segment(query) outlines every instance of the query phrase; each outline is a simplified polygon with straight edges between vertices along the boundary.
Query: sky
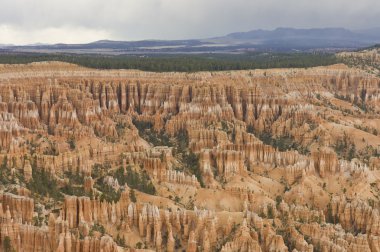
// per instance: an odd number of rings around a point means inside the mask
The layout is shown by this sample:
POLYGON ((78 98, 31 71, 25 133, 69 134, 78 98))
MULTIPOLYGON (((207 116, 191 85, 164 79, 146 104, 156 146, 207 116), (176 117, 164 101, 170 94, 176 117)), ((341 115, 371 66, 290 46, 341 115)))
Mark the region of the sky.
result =
POLYGON ((363 29, 380 27, 380 0, 374 0, 0 0, 0 44, 68 43, 85 43, 103 39, 122 40, 205 38, 219 36, 234 32, 247 31, 257 29, 274 29, 278 27, 310 28, 341 27, 352 29, 363 29))

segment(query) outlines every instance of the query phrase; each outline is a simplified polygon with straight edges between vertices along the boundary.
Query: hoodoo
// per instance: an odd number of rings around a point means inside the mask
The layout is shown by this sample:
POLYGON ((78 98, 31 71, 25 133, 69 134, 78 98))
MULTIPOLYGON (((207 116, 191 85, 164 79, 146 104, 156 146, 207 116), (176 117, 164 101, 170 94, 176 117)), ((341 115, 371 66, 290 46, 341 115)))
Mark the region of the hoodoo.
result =
MULTIPOLYGON (((128 251, 262 251, 380 251, 380 221, 379 217, 380 167, 380 78, 373 73, 339 64, 326 67, 185 73, 157 73, 132 70, 95 70, 59 62, 45 62, 22 65, 0 65, 0 247, 10 246, 17 251, 107 252, 128 251)), ((356 57, 378 60, 369 52, 356 57)))

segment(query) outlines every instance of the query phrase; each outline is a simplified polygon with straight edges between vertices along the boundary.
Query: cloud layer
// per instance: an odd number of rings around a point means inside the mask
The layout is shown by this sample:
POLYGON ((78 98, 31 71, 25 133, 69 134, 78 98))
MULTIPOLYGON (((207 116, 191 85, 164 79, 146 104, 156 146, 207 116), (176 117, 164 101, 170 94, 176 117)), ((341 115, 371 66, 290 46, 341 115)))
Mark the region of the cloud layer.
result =
POLYGON ((299 28, 322 27, 371 28, 380 26, 380 1, 376 0, 271 0, 106 0, 0 0, 0 43, 8 43, 23 44, 40 42, 45 43, 80 43, 103 39, 135 40, 142 39, 172 39, 203 38, 223 35, 232 32, 256 29, 272 29, 278 27, 294 27, 299 28))

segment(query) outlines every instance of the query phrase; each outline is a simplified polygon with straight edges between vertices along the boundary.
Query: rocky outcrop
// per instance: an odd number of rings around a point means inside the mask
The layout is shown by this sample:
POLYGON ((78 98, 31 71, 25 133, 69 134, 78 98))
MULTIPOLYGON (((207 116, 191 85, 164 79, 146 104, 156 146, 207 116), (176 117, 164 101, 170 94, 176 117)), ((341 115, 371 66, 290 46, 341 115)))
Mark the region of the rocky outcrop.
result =
POLYGON ((335 221, 340 223, 344 229, 349 230, 355 230, 369 234, 377 236, 380 234, 380 229, 379 231, 380 224, 378 209, 374 209, 368 205, 368 202, 361 200, 355 200, 351 202, 347 202, 344 198, 339 198, 337 197, 332 199, 331 206, 331 214, 334 220, 335 221))
POLYGON ((0 115, 0 145, 2 149, 5 149, 11 152, 19 151, 20 148, 25 140, 20 137, 27 132, 27 129, 26 129, 21 125, 20 124, 13 115, 13 114, 5 112, 1 112, 0 115))
POLYGON ((30 181, 32 178, 32 167, 29 160, 25 160, 24 166, 23 169, 23 174, 26 181, 30 181))
POLYGON ((339 167, 340 169, 337 157, 334 151, 330 150, 323 150, 321 151, 317 151, 312 153, 312 157, 314 162, 314 167, 321 177, 325 177, 328 173, 333 174, 339 171, 339 167))
MULTIPOLYGON (((232 241, 228 242, 222 247, 221 251, 225 252, 234 251, 256 251, 260 252, 262 251, 260 245, 258 241, 258 234, 255 232, 252 234, 247 226, 247 222, 245 220, 242 225, 236 233, 236 234, 232 241)), ((281 251, 279 250, 275 250, 278 248, 272 248, 271 252, 272 251, 281 251)))
POLYGON ((9 211, 10 217, 21 222, 22 223, 29 223, 32 221, 34 213, 34 200, 28 197, 16 195, 9 193, 0 192, 0 197, 1 203, 0 210, 0 214, 3 214, 8 215, 8 211, 9 211))

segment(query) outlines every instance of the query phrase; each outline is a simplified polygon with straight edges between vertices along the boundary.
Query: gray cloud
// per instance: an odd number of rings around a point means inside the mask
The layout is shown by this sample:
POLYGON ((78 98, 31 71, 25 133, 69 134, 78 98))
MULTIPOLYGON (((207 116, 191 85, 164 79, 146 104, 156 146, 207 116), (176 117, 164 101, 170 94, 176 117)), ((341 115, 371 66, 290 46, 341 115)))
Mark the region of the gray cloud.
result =
POLYGON ((279 0, 137 0, 0 0, 0 43, 13 43, 20 44, 41 42, 48 43, 64 42, 68 43, 87 42, 99 39, 115 39, 126 40, 149 39, 170 39, 203 38, 223 35, 232 32, 262 28, 271 29, 278 27, 295 27, 299 28, 324 27, 369 28, 380 26, 380 1, 374 0, 279 0))

